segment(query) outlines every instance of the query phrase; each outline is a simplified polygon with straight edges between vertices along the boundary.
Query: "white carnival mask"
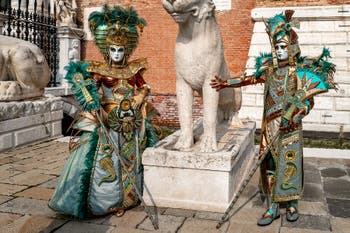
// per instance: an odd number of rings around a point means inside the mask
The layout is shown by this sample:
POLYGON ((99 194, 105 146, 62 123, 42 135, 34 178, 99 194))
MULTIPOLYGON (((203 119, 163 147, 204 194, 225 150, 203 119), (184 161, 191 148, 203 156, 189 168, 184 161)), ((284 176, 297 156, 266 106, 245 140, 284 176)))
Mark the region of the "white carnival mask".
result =
POLYGON ((108 48, 109 55, 112 61, 116 63, 119 63, 124 60, 123 59, 125 55, 125 50, 124 46, 122 46, 110 45, 108 48))
POLYGON ((275 45, 275 49, 278 60, 285 60, 287 59, 289 54, 288 53, 287 43, 285 42, 279 42, 275 45))

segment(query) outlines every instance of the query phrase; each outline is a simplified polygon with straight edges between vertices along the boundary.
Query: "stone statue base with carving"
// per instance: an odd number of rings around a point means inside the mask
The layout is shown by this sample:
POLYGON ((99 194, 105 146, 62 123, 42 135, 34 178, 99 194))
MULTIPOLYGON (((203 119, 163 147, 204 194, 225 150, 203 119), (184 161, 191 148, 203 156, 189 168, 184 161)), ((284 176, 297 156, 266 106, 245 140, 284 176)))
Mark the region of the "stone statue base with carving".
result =
MULTIPOLYGON (((158 143, 156 147, 152 148, 147 148, 143 154, 144 176, 145 184, 151 193, 151 197, 158 207, 166 207, 218 212, 224 212, 228 206, 232 198, 240 183, 248 173, 255 161, 254 157, 255 153, 254 138, 255 126, 255 122, 244 122, 243 127, 229 128, 225 125, 219 125, 217 131, 218 145, 219 151, 208 153, 199 152, 199 142, 189 151, 175 151, 173 147, 179 136, 179 131, 169 136, 158 143)), ((149 195, 144 190, 144 198, 147 205, 153 205, 149 195)), ((195 135, 200 135, 203 128, 198 125, 195 131, 195 135)))
POLYGON ((22 101, 0 102, 0 152, 23 145, 34 142, 54 138, 61 136, 61 121, 63 117, 63 103, 60 97, 55 97, 43 97, 22 101))

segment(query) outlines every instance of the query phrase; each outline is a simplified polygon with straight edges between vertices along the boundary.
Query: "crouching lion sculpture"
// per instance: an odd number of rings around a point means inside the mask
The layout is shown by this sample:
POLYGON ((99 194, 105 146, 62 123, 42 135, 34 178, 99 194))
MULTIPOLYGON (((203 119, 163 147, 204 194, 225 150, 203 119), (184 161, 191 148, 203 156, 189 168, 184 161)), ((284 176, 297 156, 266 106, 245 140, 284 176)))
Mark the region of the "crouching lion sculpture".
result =
POLYGON ((18 39, 0 35, 0 101, 16 101, 40 96, 44 93, 44 89, 47 85, 50 79, 50 69, 44 56, 39 48, 35 44, 18 39))
POLYGON ((179 30, 176 42, 175 51, 176 90, 180 124, 181 130, 180 136, 174 147, 180 150, 186 150, 192 147, 194 143, 193 130, 192 109, 194 89, 203 97, 203 133, 200 144, 202 152, 211 152, 217 150, 216 127, 217 122, 227 121, 231 121, 230 124, 237 125, 241 124, 238 116, 238 112, 241 106, 241 92, 240 88, 232 89, 225 89, 219 93, 210 87, 210 80, 217 76, 225 78, 230 78, 230 74, 225 60, 221 34, 215 17, 214 4, 211 0, 162 0, 163 6, 179 26, 179 30))

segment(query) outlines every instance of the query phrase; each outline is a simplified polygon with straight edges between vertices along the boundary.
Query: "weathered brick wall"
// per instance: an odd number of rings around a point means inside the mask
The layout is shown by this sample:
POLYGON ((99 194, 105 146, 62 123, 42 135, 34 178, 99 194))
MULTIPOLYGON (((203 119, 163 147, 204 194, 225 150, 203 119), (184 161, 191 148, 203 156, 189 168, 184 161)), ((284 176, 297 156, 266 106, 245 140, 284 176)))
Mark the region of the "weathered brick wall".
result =
POLYGON ((349 4, 350 0, 296 0, 298 1, 292 0, 256 0, 256 7, 277 7, 296 6, 321 6, 336 5, 349 4))
MULTIPOLYGON (((134 6, 137 10, 140 16, 144 17, 148 24, 141 36, 139 45, 132 58, 143 57, 148 57, 149 67, 144 77, 147 83, 151 85, 155 101, 155 107, 160 108, 167 107, 161 110, 162 114, 162 119, 167 123, 177 122, 177 114, 175 94, 174 50, 178 27, 172 18, 164 10, 160 0, 122 0, 117 3, 125 6, 134 6)), ((232 0, 232 9, 228 11, 217 11, 217 18, 222 33, 226 59, 231 71, 236 72, 245 68, 252 33, 253 25, 250 15, 250 10, 254 8, 255 0, 232 0)), ((106 3, 112 5, 117 2, 108 0, 106 1, 76 0, 79 8, 78 16, 81 28, 83 26, 84 16, 84 9, 94 7, 100 6, 106 3)), ((82 45, 82 60, 101 60, 102 56, 91 40, 87 40, 82 45)), ((194 116, 198 116, 200 113, 201 106, 195 106, 194 116)))

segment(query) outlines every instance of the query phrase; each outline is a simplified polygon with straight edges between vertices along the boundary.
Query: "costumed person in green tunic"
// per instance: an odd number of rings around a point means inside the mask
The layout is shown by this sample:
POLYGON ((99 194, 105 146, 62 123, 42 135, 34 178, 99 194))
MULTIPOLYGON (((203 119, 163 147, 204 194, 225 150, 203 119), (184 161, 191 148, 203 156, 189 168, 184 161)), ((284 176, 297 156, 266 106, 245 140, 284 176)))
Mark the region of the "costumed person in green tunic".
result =
POLYGON ((269 145, 270 149, 260 166, 262 191, 269 196, 269 208, 258 221, 258 225, 263 226, 268 225, 280 216, 280 202, 286 202, 286 220, 295 222, 298 218, 298 199, 302 198, 303 182, 303 150, 302 119, 313 109, 314 101, 313 96, 319 93, 323 93, 336 88, 333 78, 336 66, 326 60, 330 57, 329 51, 324 48, 322 54, 314 59, 301 56, 298 41, 298 37, 291 26, 298 26, 298 22, 291 19, 294 11, 288 10, 283 14, 279 14, 265 21, 267 33, 270 39, 272 53, 262 54, 256 58, 255 73, 251 76, 244 75, 240 78, 234 78, 226 81, 216 77, 211 82, 211 86, 218 90, 228 87, 238 87, 260 83, 264 83, 264 106, 261 130, 261 136, 260 153, 269 145))
POLYGON ((67 162, 64 167, 49 205, 53 210, 82 219, 92 215, 102 215, 114 212, 118 216, 123 215, 125 210, 138 204, 139 198, 134 189, 142 190, 143 172, 141 162, 141 154, 144 147, 154 145, 158 139, 147 115, 145 98, 150 89, 141 76, 146 69, 146 59, 127 60, 138 44, 138 26, 141 32, 146 23, 144 19, 138 17, 137 13, 132 7, 126 8, 119 6, 111 7, 104 5, 102 12, 92 12, 89 17, 90 30, 94 36, 95 43, 104 57, 105 62, 89 62, 69 63, 66 78, 72 86, 72 91, 83 110, 73 128, 83 132, 79 139, 70 145, 70 154, 67 162), (127 171, 121 162, 120 158, 124 161, 127 171), (111 144, 111 137, 115 143, 111 144), (127 175, 128 171, 131 177, 127 175))

